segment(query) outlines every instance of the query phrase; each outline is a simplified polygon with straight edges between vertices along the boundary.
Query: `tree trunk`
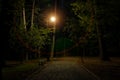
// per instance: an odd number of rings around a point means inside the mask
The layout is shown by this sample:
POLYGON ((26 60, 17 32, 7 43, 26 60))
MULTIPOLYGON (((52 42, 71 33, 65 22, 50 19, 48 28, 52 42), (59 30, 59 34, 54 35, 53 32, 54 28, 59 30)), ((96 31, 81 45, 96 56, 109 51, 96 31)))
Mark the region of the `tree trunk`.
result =
POLYGON ((81 57, 82 59, 81 60, 83 64, 85 63, 84 58, 85 60, 85 54, 86 50, 85 52, 85 46, 83 46, 82 56, 81 57))
POLYGON ((29 58, 28 55, 29 57, 29 52, 26 52, 26 61, 30 60, 29 59, 29 58))
POLYGON ((26 30, 26 23, 25 12, 25 8, 23 8, 23 22, 25 30, 26 30))
POLYGON ((101 36, 97 25, 96 24, 97 30, 98 41, 100 54, 100 59, 104 58, 103 57, 103 50, 102 45, 101 36))
POLYGON ((39 49, 38 54, 38 56, 39 60, 41 55, 40 54, 40 49, 39 49))
POLYGON ((100 54, 99 55, 99 56, 102 61, 103 55, 103 50, 102 46, 101 35, 99 29, 98 23, 96 18, 97 14, 96 12, 96 8, 95 4, 96 6, 96 1, 94 0, 94 10, 96 23, 96 28, 98 41, 99 49, 100 54))
POLYGON ((35 4, 35 0, 33 1, 32 12, 31 23, 31 29, 33 26, 34 16, 34 12, 35 4))

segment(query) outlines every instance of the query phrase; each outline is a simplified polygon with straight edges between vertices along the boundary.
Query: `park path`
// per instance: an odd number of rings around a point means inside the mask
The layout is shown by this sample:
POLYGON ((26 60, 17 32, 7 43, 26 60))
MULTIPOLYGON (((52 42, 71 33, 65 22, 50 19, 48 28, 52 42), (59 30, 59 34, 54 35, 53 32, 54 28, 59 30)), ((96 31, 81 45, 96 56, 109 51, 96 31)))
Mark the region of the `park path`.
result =
POLYGON ((39 70, 33 75, 29 76, 26 80, 97 80, 96 78, 87 71, 84 69, 82 65, 78 64, 78 58, 62 58, 60 59, 55 59, 54 61, 47 63, 43 69, 39 71, 39 70))

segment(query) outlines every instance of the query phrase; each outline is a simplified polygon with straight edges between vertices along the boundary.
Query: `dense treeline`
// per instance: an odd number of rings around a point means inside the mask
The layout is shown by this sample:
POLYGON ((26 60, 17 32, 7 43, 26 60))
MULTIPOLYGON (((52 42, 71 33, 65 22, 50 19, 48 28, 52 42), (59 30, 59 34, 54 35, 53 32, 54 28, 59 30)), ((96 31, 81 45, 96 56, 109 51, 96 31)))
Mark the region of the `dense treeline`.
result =
MULTIPOLYGON (((120 37, 119 39, 120 33, 118 28, 119 24, 119 7, 120 1, 116 1, 112 0, 108 1, 109 0, 103 1, 105 0, 75 0, 77 1, 72 0, 67 2, 64 1, 60 3, 62 4, 58 4, 60 9, 64 9, 65 14, 66 18, 64 21, 66 21, 64 26, 64 32, 63 30, 65 37, 66 37, 74 41, 75 42, 82 43, 77 47, 78 49, 78 55, 79 53, 83 47, 86 52, 85 54, 92 55, 99 55, 98 52, 103 50, 102 56, 118 56, 120 51, 119 52, 120 42, 119 44, 120 37), (101 39, 101 48, 102 50, 99 49, 98 43, 99 41, 98 36, 98 34, 101 39), (97 31, 97 26, 99 30, 99 34, 97 31)), ((42 50, 42 49, 47 51, 48 47, 47 48, 48 44, 50 49, 51 38, 50 40, 51 35, 49 30, 45 29, 47 25, 45 19, 47 15, 46 13, 52 10, 54 2, 52 2, 49 0, 42 1, 38 0, 35 0, 35 4, 33 0, 28 1, 26 0, 21 0, 17 1, 13 0, 6 0, 8 1, 1 0, 0 10, 1 16, 1 37, 2 35, 1 43, 3 43, 1 52, 4 52, 7 57, 11 55, 12 58, 16 57, 17 59, 18 54, 16 56, 16 53, 22 54, 27 52, 29 53, 29 50, 26 50, 25 47, 29 48, 28 47, 29 43, 33 49, 38 50, 38 52, 42 50), (18 43, 21 39, 21 37, 25 44, 18 43), (10 53, 11 49, 12 47, 12 51, 15 51, 14 55, 10 53), (31 31, 31 25, 32 27, 34 23, 34 27, 31 31), (47 39, 49 43, 44 43, 47 39), (32 21, 31 17, 35 17, 32 21), (42 36, 38 38, 39 34, 40 35, 42 36), (46 6, 44 5, 42 4, 46 4, 46 6), (34 8, 34 12, 32 11, 34 8), (26 26, 26 30, 24 30, 25 28, 26 26), (41 49, 41 50, 38 49, 42 48, 41 49), (49 10, 47 9, 50 8, 49 10), (25 13, 24 15, 22 14, 25 13), (25 17, 25 22, 24 20, 25 17), (17 36, 19 35, 20 37, 17 36), (34 40, 33 38, 34 35, 34 40)))
POLYGON ((109 0, 103 1, 105 0, 78 0, 70 4, 72 5, 65 5, 66 9, 67 18, 65 28, 64 26, 64 31, 62 31, 66 34, 64 34, 66 37, 71 39, 78 44, 80 45, 76 48, 78 48, 76 54, 77 52, 80 56, 83 51, 85 55, 91 55, 91 56, 95 55, 99 55, 101 59, 105 60, 109 60, 109 56, 119 56, 119 52, 120 42, 119 44, 120 37, 119 39, 120 33, 118 28, 119 24, 119 11, 120 11, 119 7, 120 1, 116 1, 112 0, 108 1, 109 0), (67 13, 68 12, 70 13, 67 13))

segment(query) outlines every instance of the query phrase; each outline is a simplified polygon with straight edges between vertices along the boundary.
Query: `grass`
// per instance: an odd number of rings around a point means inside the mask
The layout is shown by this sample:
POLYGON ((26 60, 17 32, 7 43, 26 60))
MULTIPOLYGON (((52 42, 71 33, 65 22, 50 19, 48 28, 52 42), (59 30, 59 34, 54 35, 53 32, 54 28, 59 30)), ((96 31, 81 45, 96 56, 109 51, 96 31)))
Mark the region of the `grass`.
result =
MULTIPOLYGON (((3 68, 3 80, 23 80, 24 79, 35 70, 40 67, 41 66, 39 66, 37 61, 31 61, 21 64, 19 64, 16 62, 11 62, 15 64, 14 65, 15 66, 13 66, 9 67, 11 66, 3 68), (17 64, 16 66, 15 63, 17 64)), ((9 62, 8 63, 12 63, 10 62, 9 62)), ((10 65, 11 64, 9 64, 9 65, 10 65)))
POLYGON ((100 58, 95 58, 91 57, 93 58, 86 58, 84 59, 85 63, 83 64, 88 70, 92 72, 96 75, 102 80, 120 80, 120 59, 118 58, 111 58, 111 61, 109 62, 103 62, 98 59, 100 58))

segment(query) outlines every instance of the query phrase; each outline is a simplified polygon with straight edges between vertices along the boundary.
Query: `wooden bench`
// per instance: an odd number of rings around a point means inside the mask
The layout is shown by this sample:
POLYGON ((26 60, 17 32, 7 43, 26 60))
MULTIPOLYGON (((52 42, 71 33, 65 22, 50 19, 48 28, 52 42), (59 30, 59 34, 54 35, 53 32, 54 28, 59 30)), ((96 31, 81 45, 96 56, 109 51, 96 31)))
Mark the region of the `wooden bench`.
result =
POLYGON ((40 60, 39 58, 38 64, 40 65, 44 65, 47 61, 47 59, 45 58, 41 58, 40 60))

